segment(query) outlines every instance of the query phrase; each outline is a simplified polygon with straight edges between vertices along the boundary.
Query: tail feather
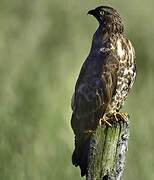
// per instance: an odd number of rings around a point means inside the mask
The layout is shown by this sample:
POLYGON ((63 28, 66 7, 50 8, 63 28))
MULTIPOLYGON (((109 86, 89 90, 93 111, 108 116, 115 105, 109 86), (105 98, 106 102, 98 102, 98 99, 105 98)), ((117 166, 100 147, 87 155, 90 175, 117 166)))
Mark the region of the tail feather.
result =
POLYGON ((83 176, 87 174, 88 160, 88 155, 90 140, 91 134, 87 133, 88 134, 83 134, 79 136, 76 136, 75 139, 75 149, 72 156, 72 161, 73 165, 78 166, 80 167, 81 171, 81 176, 83 176))

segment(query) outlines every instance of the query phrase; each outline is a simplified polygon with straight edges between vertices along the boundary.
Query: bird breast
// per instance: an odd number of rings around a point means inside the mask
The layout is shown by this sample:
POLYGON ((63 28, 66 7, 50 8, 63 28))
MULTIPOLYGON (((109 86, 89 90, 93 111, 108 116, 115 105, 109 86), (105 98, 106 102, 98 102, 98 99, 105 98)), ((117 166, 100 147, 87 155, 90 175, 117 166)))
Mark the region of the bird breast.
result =
POLYGON ((108 105, 107 112, 110 114, 112 114, 121 109, 122 105, 123 105, 128 93, 132 87, 133 84, 135 80, 136 74, 135 54, 135 53, 134 49, 131 43, 127 38, 122 35, 118 35, 120 36, 113 37, 111 41, 110 48, 112 49, 114 56, 118 59, 119 63, 119 66, 117 74, 117 83, 116 92, 112 99, 110 104, 108 105))

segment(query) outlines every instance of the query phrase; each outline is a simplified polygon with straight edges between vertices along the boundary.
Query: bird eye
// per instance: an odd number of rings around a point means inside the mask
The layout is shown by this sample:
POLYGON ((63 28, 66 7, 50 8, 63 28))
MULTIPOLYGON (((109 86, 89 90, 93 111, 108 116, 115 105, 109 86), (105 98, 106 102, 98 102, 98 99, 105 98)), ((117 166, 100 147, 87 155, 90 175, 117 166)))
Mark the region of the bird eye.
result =
POLYGON ((103 10, 99 12, 101 13, 99 14, 104 15, 104 11, 103 10))

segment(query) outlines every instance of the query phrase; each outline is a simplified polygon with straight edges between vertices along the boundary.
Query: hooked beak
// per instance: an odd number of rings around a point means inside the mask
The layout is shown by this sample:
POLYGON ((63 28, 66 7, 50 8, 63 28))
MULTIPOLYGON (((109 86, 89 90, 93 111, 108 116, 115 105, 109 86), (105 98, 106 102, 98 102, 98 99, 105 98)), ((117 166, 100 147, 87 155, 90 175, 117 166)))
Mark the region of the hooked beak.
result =
POLYGON ((90 12, 89 10, 87 14, 94 15, 96 14, 95 10, 90 10, 90 12))
POLYGON ((93 9, 89 11, 88 12, 87 14, 93 15, 98 21, 100 24, 102 20, 100 18, 98 10, 94 9, 93 9))

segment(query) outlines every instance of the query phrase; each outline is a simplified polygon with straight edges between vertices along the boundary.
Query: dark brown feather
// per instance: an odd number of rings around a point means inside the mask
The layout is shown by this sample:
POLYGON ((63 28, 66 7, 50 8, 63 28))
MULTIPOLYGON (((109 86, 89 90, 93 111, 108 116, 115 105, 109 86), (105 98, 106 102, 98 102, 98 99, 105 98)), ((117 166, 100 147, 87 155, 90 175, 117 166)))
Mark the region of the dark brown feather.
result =
POLYGON ((110 117, 120 110, 126 98, 128 93, 132 87, 136 76, 135 53, 132 45, 128 39, 123 35, 123 24, 119 14, 112 8, 102 6, 88 12, 91 14, 97 19, 99 23, 99 27, 93 36, 93 40, 91 50, 89 55, 83 65, 80 72, 75 88, 75 92, 72 98, 72 106, 73 112, 71 120, 71 125, 75 135, 75 149, 72 156, 72 163, 76 166, 80 166, 81 170, 81 175, 84 176, 87 172, 89 144, 92 131, 95 131, 98 125, 100 118, 110 117), (100 14, 101 9, 104 11, 104 15, 102 17, 100 14))

